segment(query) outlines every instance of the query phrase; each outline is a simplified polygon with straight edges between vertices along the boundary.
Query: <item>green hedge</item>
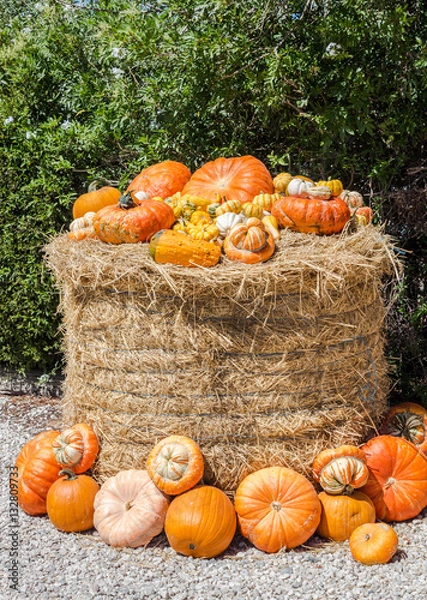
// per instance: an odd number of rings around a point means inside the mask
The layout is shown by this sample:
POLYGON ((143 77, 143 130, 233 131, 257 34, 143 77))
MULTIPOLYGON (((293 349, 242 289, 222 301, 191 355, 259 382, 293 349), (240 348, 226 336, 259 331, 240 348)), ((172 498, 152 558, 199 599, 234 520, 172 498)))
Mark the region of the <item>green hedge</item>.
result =
MULTIPOLYGON (((41 249, 49 238, 68 227, 73 200, 97 177, 105 177, 123 187, 142 167, 167 158, 184 161, 191 169, 221 155, 253 154, 265 162, 273 173, 283 170, 302 172, 317 179, 332 176, 363 192, 383 218, 392 213, 391 190, 404 187, 407 168, 423 164, 426 139, 427 39, 427 14, 419 9, 418 2, 347 0, 329 2, 238 0, 184 0, 159 3, 128 0, 70 1, 46 0, 35 3, 6 0, 0 28, 0 205, 2 226, 0 230, 0 363, 23 371, 34 367, 50 370, 61 364, 59 321, 56 312, 58 298, 51 277, 43 265, 41 249)), ((424 231, 413 236, 403 221, 399 222, 406 241, 415 239, 425 258, 424 231)), ((424 319, 425 304, 412 301, 404 309, 408 323, 418 311, 424 319)), ((422 328, 419 321, 410 325, 418 336, 422 328)), ((402 360, 395 369, 401 381, 402 360)))

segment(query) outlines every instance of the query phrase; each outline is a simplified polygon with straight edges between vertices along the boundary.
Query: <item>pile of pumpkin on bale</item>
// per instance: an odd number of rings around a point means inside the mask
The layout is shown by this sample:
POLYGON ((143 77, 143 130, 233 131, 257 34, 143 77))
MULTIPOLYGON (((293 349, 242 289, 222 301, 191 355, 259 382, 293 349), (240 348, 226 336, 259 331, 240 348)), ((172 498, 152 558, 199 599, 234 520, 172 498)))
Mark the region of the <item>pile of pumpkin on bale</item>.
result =
POLYGON ((86 472, 95 461, 99 448, 97 436, 89 425, 80 423, 64 431, 43 431, 24 445, 16 461, 18 476, 11 489, 18 489, 18 505, 29 515, 47 514, 56 528, 68 532, 80 532, 95 527, 103 541, 111 546, 136 548, 145 545, 164 530, 170 545, 176 552, 189 556, 207 558, 218 556, 230 545, 237 528, 256 548, 269 553, 291 549, 303 544, 314 534, 337 542, 349 539, 350 550, 355 560, 365 564, 387 563, 397 551, 398 537, 389 522, 410 520, 427 507, 427 410, 415 403, 406 402, 390 409, 384 421, 382 431, 360 447, 348 445, 322 450, 312 464, 312 480, 287 467, 273 466, 254 471, 241 481, 235 493, 234 504, 220 488, 203 484, 204 460, 198 444, 188 437, 175 435, 163 439, 153 447, 143 468, 123 470, 106 480, 101 486, 86 472))
POLYGON ((273 255, 280 228, 288 228, 298 232, 325 235, 340 233, 351 218, 358 224, 366 224, 372 221, 372 209, 364 204, 362 195, 358 191, 344 190, 341 181, 337 179, 316 182, 305 176, 280 173, 273 179, 267 168, 259 159, 249 155, 235 158, 220 158, 206 163, 192 174, 184 164, 169 160, 149 166, 133 179, 122 196, 117 188, 107 186, 87 192, 77 199, 73 207, 73 221, 70 226, 69 238, 76 241, 92 238, 113 244, 149 242, 149 251, 157 263, 210 267, 217 264, 223 255, 234 261, 250 264, 266 261, 273 255))

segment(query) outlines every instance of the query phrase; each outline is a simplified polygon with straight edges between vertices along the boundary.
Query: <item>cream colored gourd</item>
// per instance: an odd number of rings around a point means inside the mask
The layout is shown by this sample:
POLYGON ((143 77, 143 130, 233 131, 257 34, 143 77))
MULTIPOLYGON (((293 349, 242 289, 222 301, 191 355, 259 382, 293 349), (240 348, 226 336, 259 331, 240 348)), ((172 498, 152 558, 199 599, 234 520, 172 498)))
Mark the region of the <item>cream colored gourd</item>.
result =
POLYGON ((297 178, 293 178, 289 183, 287 187, 287 196, 293 196, 305 198, 309 198, 309 190, 315 185, 310 182, 297 178))
POLYGON ((76 218, 70 223, 69 230, 72 232, 91 227, 93 223, 93 219, 96 213, 92 211, 85 213, 85 215, 81 217, 76 218))
POLYGON ((245 220, 245 215, 242 213, 237 214, 232 212, 227 212, 222 214, 216 218, 215 223, 219 231, 220 236, 225 237, 229 232, 231 228, 245 220))
POLYGON ((330 189, 328 186, 324 186, 316 185, 318 186, 313 186, 309 188, 308 193, 310 198, 315 198, 323 200, 328 200, 331 198, 332 194, 330 189))
POLYGON ((355 191, 347 190, 343 190, 341 194, 340 193, 340 198, 352 209, 364 206, 363 196, 359 192, 355 191))

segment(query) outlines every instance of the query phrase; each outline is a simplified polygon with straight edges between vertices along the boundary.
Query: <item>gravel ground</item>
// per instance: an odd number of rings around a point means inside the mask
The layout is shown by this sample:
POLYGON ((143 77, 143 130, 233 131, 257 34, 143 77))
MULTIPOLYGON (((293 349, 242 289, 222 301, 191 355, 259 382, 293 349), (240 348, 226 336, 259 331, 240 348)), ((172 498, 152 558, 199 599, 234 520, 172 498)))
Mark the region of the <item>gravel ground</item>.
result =
POLYGON ((3 509, 0 516, 0 532, 1 570, 0 595, 1 599, 18 598, 49 600, 80 600, 117 598, 121 600, 171 600, 250 599, 361 600, 426 599, 427 579, 427 510, 413 521, 394 525, 399 537, 399 551, 390 564, 367 567, 355 562, 351 556, 347 542, 337 544, 327 543, 314 536, 307 545, 292 551, 269 555, 258 551, 237 534, 229 549, 220 557, 208 560, 187 558, 176 554, 168 545, 164 535, 160 535, 146 547, 137 549, 113 549, 104 544, 94 530, 84 534, 66 534, 56 530, 47 517, 31 517, 19 510, 19 527, 15 529, 7 487, 9 469, 23 444, 40 431, 61 426, 58 401, 51 398, 9 396, 0 398, 0 431, 2 484, 1 495, 3 509), (18 593, 12 589, 11 554, 18 530, 18 593))

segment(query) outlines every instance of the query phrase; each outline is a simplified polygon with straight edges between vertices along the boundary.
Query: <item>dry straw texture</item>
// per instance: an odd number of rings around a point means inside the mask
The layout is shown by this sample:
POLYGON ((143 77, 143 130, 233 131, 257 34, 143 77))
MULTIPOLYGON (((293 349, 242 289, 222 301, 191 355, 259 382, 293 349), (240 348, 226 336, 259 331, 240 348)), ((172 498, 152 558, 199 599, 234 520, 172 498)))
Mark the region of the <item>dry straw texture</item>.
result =
POLYGON ((64 424, 85 421, 93 424, 103 443, 94 474, 101 482, 122 468, 143 467, 149 451, 158 440, 172 434, 183 434, 198 440, 206 460, 205 480, 231 493, 246 474, 264 466, 285 465, 309 476, 313 458, 323 448, 344 443, 360 443, 374 431, 387 406, 388 382, 384 350, 385 286, 394 283, 399 270, 392 241, 379 229, 369 226, 354 233, 344 232, 341 236, 321 237, 283 231, 272 260, 255 266, 231 262, 225 256, 215 268, 190 268, 156 264, 148 253, 148 244, 109 245, 96 240, 70 242, 65 235, 55 238, 46 248, 47 262, 55 274, 60 290, 65 337, 66 373, 63 401, 64 424))

